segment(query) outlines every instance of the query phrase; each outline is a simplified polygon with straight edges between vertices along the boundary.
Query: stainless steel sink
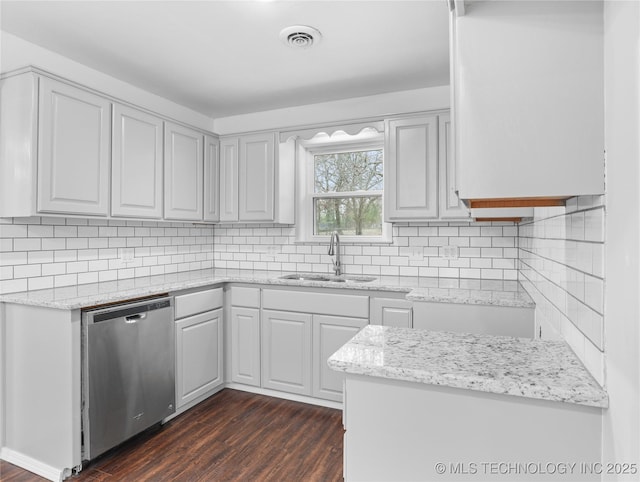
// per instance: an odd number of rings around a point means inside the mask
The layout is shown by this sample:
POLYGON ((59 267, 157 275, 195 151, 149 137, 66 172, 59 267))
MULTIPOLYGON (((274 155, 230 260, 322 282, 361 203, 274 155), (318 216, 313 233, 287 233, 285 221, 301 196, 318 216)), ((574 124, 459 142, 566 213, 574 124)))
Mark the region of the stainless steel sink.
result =
POLYGON ((296 273, 282 276, 279 279, 291 280, 310 281, 317 281, 337 283, 365 283, 373 281, 377 278, 373 277, 344 275, 339 276, 308 273, 296 273))

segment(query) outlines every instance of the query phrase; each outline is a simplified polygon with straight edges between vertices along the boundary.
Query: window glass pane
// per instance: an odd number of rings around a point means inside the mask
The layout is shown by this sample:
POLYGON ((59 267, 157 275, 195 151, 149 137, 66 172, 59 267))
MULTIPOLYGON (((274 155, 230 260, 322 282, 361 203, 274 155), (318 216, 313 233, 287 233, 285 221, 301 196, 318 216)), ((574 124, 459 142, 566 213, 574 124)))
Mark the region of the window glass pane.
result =
POLYGON ((382 236, 382 200, 380 196, 365 197, 323 198, 314 199, 315 225, 315 235, 326 235, 336 231, 342 235, 382 236))
POLYGON ((361 151, 314 155, 314 178, 315 192, 335 192, 383 190, 383 149, 361 151))

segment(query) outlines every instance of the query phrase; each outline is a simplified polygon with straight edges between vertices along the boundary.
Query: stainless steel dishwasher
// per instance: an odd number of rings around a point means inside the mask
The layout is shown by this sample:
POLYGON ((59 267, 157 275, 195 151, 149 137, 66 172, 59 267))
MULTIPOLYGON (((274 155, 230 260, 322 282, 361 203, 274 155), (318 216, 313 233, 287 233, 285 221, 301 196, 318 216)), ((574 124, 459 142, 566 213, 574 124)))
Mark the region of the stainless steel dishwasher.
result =
POLYGON ((82 323, 83 365, 82 369, 83 399, 83 460, 90 460, 138 433, 157 423, 175 411, 175 353, 172 297, 163 297, 154 299, 83 312, 82 323))

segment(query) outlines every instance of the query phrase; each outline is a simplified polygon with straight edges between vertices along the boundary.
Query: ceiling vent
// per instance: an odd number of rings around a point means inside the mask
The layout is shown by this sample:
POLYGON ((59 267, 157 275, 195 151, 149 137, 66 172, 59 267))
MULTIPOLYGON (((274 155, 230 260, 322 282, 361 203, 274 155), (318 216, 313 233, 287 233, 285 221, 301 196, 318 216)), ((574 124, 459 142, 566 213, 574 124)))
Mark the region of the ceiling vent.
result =
POLYGON ((318 43, 321 39, 322 35, 318 30, 309 26, 296 25, 298 26, 291 26, 283 29, 280 33, 280 39, 287 45, 295 49, 307 49, 318 43))

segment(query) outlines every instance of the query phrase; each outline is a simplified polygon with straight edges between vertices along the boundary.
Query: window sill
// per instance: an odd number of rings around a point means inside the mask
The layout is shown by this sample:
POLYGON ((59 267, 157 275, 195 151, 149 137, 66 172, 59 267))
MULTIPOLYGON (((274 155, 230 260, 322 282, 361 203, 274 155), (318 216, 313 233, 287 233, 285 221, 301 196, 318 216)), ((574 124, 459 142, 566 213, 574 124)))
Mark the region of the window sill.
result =
MULTIPOLYGON (((384 244, 389 245, 393 244, 392 236, 386 237, 377 237, 373 238, 346 236, 340 236, 340 244, 365 245, 372 245, 376 244, 379 245, 384 244)), ((313 238, 301 239, 296 238, 293 244, 328 244, 330 241, 330 236, 314 236, 313 238)))

